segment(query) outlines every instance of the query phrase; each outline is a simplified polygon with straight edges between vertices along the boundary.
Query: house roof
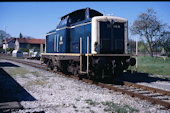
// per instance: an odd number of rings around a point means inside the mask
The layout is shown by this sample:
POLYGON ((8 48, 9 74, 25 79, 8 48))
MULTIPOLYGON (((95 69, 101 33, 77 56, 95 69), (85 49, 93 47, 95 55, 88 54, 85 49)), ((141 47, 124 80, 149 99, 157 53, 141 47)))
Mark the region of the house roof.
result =
POLYGON ((36 44, 45 44, 45 39, 36 39, 22 38, 17 38, 17 39, 19 43, 23 43, 36 44))
POLYGON ((15 38, 6 38, 5 40, 4 38, 4 42, 6 39, 7 44, 8 43, 11 41, 17 39, 15 38))

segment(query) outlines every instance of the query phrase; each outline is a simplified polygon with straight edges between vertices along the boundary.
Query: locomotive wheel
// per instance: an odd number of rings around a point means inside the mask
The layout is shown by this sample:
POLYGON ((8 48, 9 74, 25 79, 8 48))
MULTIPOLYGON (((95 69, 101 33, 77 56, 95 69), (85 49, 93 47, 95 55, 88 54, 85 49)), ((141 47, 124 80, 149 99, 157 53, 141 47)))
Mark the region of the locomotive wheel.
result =
POLYGON ((94 75, 95 73, 95 80, 100 81, 102 80, 102 75, 103 69, 96 69, 94 75))
POLYGON ((53 68, 54 72, 60 71, 59 70, 57 66, 54 66, 54 70, 53 68))
POLYGON ((78 76, 79 72, 78 74, 79 66, 76 66, 74 69, 74 73, 72 73, 76 76, 78 76))
POLYGON ((71 67, 71 73, 75 75, 76 76, 78 76, 79 72, 78 73, 79 67, 79 66, 76 62, 72 62, 71 67))
POLYGON ((47 70, 50 70, 50 63, 48 61, 46 66, 47 68, 47 70))
POLYGON ((116 78, 121 78, 123 74, 123 70, 119 68, 116 68, 115 70, 115 74, 116 78))
POLYGON ((121 61, 118 61, 116 64, 115 68, 114 69, 114 74, 115 78, 121 78, 123 75, 123 67, 121 61))
POLYGON ((68 69, 67 71, 68 66, 68 62, 66 61, 60 61, 61 66, 60 64, 61 67, 60 67, 62 71, 62 72, 67 73, 68 73, 68 69))
POLYGON ((47 63, 47 69, 49 70, 53 70, 54 68, 54 66, 51 60, 50 59, 47 63))
POLYGON ((95 79, 95 74, 93 70, 88 76, 88 80, 89 79, 94 81, 95 79))

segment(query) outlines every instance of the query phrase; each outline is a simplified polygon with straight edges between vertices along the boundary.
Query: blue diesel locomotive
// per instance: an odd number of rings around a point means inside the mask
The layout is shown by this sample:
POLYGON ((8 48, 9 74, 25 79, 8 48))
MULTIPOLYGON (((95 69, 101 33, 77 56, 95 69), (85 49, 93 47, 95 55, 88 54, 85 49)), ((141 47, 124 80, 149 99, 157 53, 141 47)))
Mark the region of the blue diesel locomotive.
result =
POLYGON ((52 70, 72 73, 75 75, 86 75, 89 77, 94 77, 100 80, 103 78, 108 77, 114 78, 122 75, 123 70, 127 69, 129 65, 134 66, 137 61, 127 52, 128 38, 128 20, 123 18, 112 16, 103 16, 103 14, 95 10, 88 8, 77 10, 62 17, 59 23, 55 29, 51 31, 46 34, 46 52, 41 54, 41 62, 46 64, 48 68, 52 70))

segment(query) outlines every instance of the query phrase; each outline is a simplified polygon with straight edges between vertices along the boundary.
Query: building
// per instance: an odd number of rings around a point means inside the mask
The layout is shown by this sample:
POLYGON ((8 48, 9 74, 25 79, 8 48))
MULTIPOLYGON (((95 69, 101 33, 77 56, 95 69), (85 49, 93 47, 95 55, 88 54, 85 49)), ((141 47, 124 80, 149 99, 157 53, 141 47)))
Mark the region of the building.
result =
POLYGON ((11 37, 13 38, 7 38, 3 40, 3 48, 4 50, 8 48, 16 49, 17 50, 21 49, 21 50, 25 49, 29 50, 30 49, 34 49, 41 52, 41 54, 44 50, 45 52, 45 39, 38 39, 24 38, 17 38, 11 37))
POLYGON ((45 49, 45 39, 37 39, 23 38, 16 38, 15 44, 15 48, 16 50, 23 49, 35 49, 41 52, 42 53, 45 49))
POLYGON ((15 44, 16 38, 7 38, 3 40, 3 49, 11 48, 15 48, 15 44))

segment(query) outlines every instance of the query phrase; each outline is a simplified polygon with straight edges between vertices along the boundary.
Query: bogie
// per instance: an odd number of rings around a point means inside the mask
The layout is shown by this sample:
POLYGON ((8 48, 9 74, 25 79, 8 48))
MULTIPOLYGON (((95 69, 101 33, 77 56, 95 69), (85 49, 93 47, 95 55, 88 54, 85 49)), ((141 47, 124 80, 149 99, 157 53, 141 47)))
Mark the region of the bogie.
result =
MULTIPOLYGON (((108 57, 90 57, 89 60, 89 73, 84 74, 80 72, 80 61, 74 60, 74 59, 70 57, 70 60, 56 60, 56 55, 54 58, 51 56, 49 57, 53 59, 54 60, 49 59, 48 62, 46 62, 49 69, 52 70, 57 71, 61 71, 65 73, 69 73, 75 75, 75 76, 79 76, 97 80, 97 81, 101 81, 105 79, 109 79, 112 80, 116 78, 121 78, 123 73, 124 67, 125 67, 129 64, 125 62, 127 58, 128 60, 129 58, 130 57, 124 58, 120 58, 114 57, 116 58, 108 57)), ((84 72, 87 70, 87 65, 86 63, 87 61, 86 57, 84 57, 83 62, 83 68, 82 68, 84 72)), ((43 58, 44 63, 48 58, 43 58)))

